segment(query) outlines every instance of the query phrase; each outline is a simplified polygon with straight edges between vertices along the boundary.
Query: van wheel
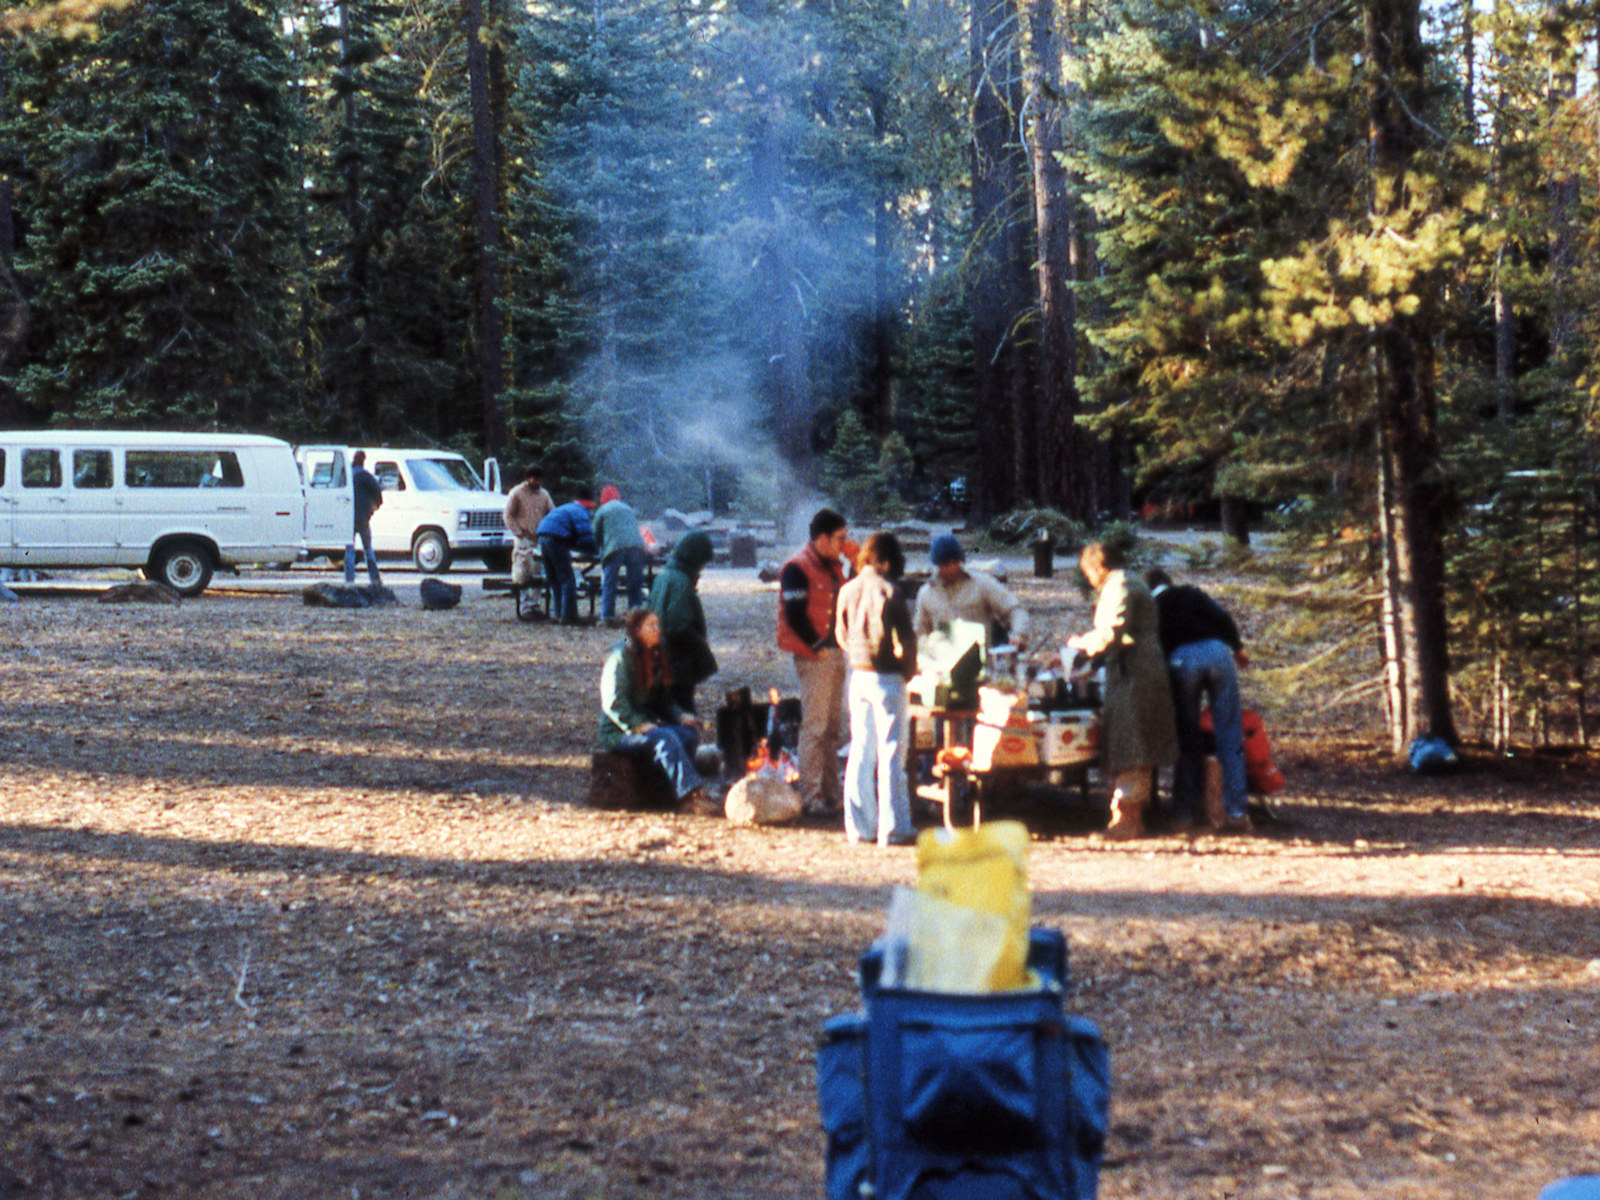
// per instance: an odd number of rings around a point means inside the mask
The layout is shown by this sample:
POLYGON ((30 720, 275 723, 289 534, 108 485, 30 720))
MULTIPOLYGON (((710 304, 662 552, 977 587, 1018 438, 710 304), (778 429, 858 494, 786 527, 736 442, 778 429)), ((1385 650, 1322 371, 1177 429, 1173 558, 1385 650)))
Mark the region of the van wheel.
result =
POLYGON ((153 555, 150 564, 150 573, 154 579, 169 586, 185 597, 196 597, 204 591, 212 579, 214 568, 210 554, 202 544, 194 541, 181 541, 164 546, 153 555))
POLYGON ((417 537, 413 545, 413 561, 417 570, 426 574, 436 574, 448 571, 452 560, 452 554, 447 540, 443 534, 429 529, 417 537))

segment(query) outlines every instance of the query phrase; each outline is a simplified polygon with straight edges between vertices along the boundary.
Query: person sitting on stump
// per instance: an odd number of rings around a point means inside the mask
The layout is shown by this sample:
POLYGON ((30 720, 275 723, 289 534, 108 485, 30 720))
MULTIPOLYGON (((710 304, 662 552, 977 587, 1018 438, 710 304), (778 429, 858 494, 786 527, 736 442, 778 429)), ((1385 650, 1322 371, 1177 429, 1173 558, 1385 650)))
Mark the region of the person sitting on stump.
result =
POLYGON ((659 618, 650 609, 633 609, 625 619, 625 635, 612 650, 603 668, 599 685, 601 704, 599 743, 602 751, 648 754, 669 783, 681 806, 697 812, 704 804, 703 780, 695 767, 694 756, 699 743, 698 723, 674 702, 659 618))

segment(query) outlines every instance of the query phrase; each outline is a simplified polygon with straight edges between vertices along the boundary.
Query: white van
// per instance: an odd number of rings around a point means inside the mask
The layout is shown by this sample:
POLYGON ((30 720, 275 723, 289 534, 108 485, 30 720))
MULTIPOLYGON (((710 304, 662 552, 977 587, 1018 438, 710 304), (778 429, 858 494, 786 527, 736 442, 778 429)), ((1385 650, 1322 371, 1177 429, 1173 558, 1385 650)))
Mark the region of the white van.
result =
MULTIPOLYGON (((513 543, 503 520, 504 497, 487 488, 465 457, 448 451, 367 447, 365 465, 383 488, 383 503, 371 520, 374 549, 380 556, 408 556, 419 571, 430 574, 447 571, 455 559, 465 557, 481 559, 493 570, 508 570, 513 543)), ((351 526, 348 522, 333 541, 310 543, 311 551, 339 558, 350 541, 351 526)), ((309 482, 316 476, 306 457, 310 450, 298 451, 309 482)), ((326 448, 314 448, 314 453, 326 453, 326 448)))
MULTIPOLYGON (((350 484, 304 487, 289 443, 266 437, 236 434, 63 431, 0 431, 0 566, 47 568, 133 567, 191 597, 204 591, 216 570, 245 564, 290 562, 300 557, 313 531, 350 529, 352 501, 350 484)), ((303 448, 302 455, 322 450, 342 456, 342 448, 303 448)))

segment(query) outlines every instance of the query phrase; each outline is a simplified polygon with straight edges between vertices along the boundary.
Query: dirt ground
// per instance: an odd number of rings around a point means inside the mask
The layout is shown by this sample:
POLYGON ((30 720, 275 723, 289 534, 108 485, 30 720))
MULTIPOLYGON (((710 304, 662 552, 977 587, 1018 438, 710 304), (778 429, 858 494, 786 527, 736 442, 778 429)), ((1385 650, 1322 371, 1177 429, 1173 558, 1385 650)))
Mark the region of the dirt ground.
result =
MULTIPOLYGON (((712 818, 591 811, 583 805, 597 674, 611 631, 523 625, 464 573, 468 601, 451 613, 403 608, 356 613, 303 607, 293 594, 213 594, 177 607, 110 607, 79 598, 31 599, 5 607, 0 770, 0 1197, 683 1197, 821 1197, 822 1149, 814 1092, 815 1037, 825 1017, 856 1007, 853 963, 880 930, 892 885, 913 881, 912 852, 847 846, 836 827, 740 830, 712 818)), ((1330 693, 1320 705, 1263 704, 1289 781, 1268 838, 1097 844, 1082 813, 1032 810, 1036 917, 1067 932, 1074 982, 1070 1005, 1103 1027, 1115 1071, 1113 1125, 1101 1196, 1123 1198, 1531 1199, 1548 1179, 1600 1164, 1600 931, 1600 824, 1594 764, 1578 758, 1478 758, 1464 775, 1425 781, 1395 773, 1372 755, 1373 714, 1330 693)), ((747 572, 712 570, 703 586, 723 671, 716 684, 793 687, 790 664, 770 646, 774 595, 747 572)), ((1054 637, 1082 624, 1088 603, 1062 580, 1018 582, 1054 637)), ((1295 623, 1277 606, 1247 621, 1264 681, 1309 652, 1273 634, 1295 623)))

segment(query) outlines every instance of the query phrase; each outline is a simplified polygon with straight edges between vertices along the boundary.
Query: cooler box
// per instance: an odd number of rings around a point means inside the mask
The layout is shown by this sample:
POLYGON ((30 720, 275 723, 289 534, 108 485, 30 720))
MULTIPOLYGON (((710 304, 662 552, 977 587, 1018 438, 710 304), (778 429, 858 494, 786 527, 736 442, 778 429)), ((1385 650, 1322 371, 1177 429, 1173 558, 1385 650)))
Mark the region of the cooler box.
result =
POLYGON ((1048 766, 1066 766, 1093 762, 1099 755, 1100 725, 1099 713, 1093 710, 1068 710, 1049 714, 1034 714, 1038 738, 1040 759, 1048 766))

